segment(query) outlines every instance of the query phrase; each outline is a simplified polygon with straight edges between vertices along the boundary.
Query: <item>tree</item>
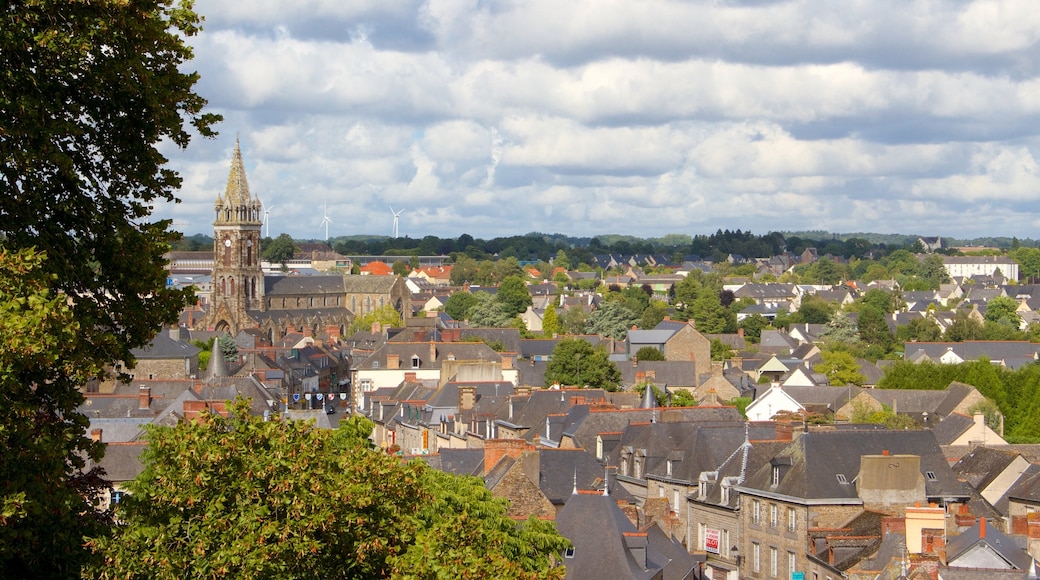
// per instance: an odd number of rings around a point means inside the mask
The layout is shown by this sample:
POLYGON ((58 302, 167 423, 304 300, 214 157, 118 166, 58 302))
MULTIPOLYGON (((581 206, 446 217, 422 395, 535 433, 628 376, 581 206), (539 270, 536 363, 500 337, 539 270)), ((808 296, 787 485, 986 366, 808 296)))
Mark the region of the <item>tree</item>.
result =
POLYGON ((100 371, 99 364, 80 350, 72 359, 65 355, 63 344, 76 340, 79 327, 66 296, 52 290, 53 276, 42 270, 45 257, 30 250, 11 251, 0 247, 0 387, 0 466, 0 575, 7 577, 74 577, 88 554, 80 549, 83 535, 103 531, 105 515, 97 512, 93 501, 102 484, 97 471, 86 471, 85 459, 100 460, 102 446, 84 437, 87 418, 74 411, 82 398, 74 387, 100 371), (36 382, 45 377, 56 383, 36 382))
POLYGON ((716 338, 712 338, 710 344, 711 359, 714 361, 723 361, 732 357, 734 353, 733 349, 726 343, 716 338))
POLYGON ((479 480, 435 473, 421 461, 402 463, 398 458, 369 448, 370 421, 356 415, 335 430, 317 429, 312 422, 271 420, 249 415, 248 401, 240 400, 229 406, 228 417, 203 411, 196 420, 179 422, 175 427, 149 426, 143 472, 127 486, 130 492, 117 506, 121 524, 112 538, 96 538, 90 545, 104 559, 90 574, 98 578, 380 578, 428 570, 422 577, 437 577, 428 571, 459 566, 500 566, 506 577, 557 578, 563 572, 550 566, 556 552, 567 544, 550 525, 537 523, 517 527, 506 518, 503 503, 491 497, 479 480), (518 545, 534 538, 538 543, 518 545))
POLYGON ((605 389, 609 391, 615 391, 619 388, 622 378, 619 370, 611 360, 605 348, 592 346, 588 341, 577 338, 568 338, 560 341, 553 350, 550 360, 546 366, 545 375, 545 386, 556 384, 605 389))
POLYGON ((635 355, 635 359, 638 361, 662 361, 666 360, 664 355, 658 348, 651 346, 645 346, 638 349, 635 355))
POLYGON ((530 292, 520 276, 513 275, 505 278, 500 284, 495 295, 496 300, 501 303, 505 311, 512 317, 520 314, 526 311, 528 307, 532 306, 533 302, 530 292))
POLYGON ((542 319, 542 334, 550 338, 556 335, 560 332, 560 323, 554 303, 550 302, 546 307, 542 319))
POLYGON ((885 314, 882 310, 872 305, 867 304, 860 311, 857 321, 857 325, 859 336, 865 343, 879 347, 885 352, 891 349, 893 338, 888 326, 885 314))
POLYGON ((813 371, 827 375, 830 385, 841 386, 851 384, 861 386, 866 382, 866 378, 859 370, 859 366, 854 357, 850 353, 839 351, 822 351, 820 354, 822 361, 813 367, 813 371))
POLYGON ((477 302, 467 311, 465 319, 469 321, 473 326, 482 327, 505 328, 512 324, 514 317, 507 309, 505 305, 490 294, 481 291, 474 294, 477 302))
POLYGON ((962 308, 955 313, 953 321, 947 329, 945 333, 945 340, 953 342, 958 342, 970 340, 980 340, 984 338, 985 334, 985 329, 983 323, 976 318, 972 310, 962 308))
POLYGON ((903 342, 936 342, 942 340, 942 330, 934 319, 930 317, 924 317, 920 318, 915 318, 905 325, 896 328, 896 341, 903 342))
POLYGON ((402 260, 395 260, 391 265, 393 274, 397 276, 406 276, 409 271, 409 267, 407 263, 402 260))
POLYGON ((745 318, 738 324, 738 328, 743 329, 745 337, 749 342, 756 343, 760 341, 762 330, 769 326, 769 321, 759 313, 754 313, 745 318))
POLYGON ((803 322, 811 324, 826 324, 830 319, 836 308, 816 296, 809 296, 802 300, 797 312, 803 322))
MULTIPOLYGON (((181 178, 167 167, 158 145, 187 146, 193 131, 209 137, 217 117, 203 112, 206 101, 192 91, 199 76, 185 71, 192 53, 185 41, 199 30, 200 19, 187 2, 43 1, 6 3, 0 15, 0 246, 13 255, 34 247, 34 285, 29 294, 67 302, 78 330, 61 343, 59 359, 45 346, 22 364, 3 386, 3 438, 23 447, 14 457, 0 459, 5 526, 0 527, 0 576, 72 577, 85 556, 81 538, 99 516, 89 503, 74 502, 70 494, 78 484, 84 457, 97 458, 100 449, 82 434, 86 421, 75 411, 82 401, 78 389, 92 372, 133 363, 132 349, 146 345, 163 324, 174 322, 191 293, 167 287, 163 254, 179 234, 169 231, 170 222, 150 219, 155 203, 173 200, 181 178), (22 473, 23 461, 37 454, 40 465, 22 473)), ((3 340, 3 357, 24 351, 23 336, 3 340)), ((4 313, 16 327, 26 314, 15 309, 4 313)), ((4 267, 3 276, 22 276, 27 273, 4 267)))
POLYGON ((579 307, 572 307, 566 309, 561 319, 561 326, 565 334, 585 334, 588 316, 585 310, 579 307))
POLYGON ((1021 319, 1017 311, 1018 303, 1014 298, 1006 296, 1002 296, 993 298, 987 302, 984 320, 1002 324, 1018 329, 1021 323, 1021 319))
POLYGON ((447 300, 444 307, 444 311, 455 320, 461 321, 465 320, 469 309, 476 305, 479 300, 474 294, 466 291, 458 291, 451 294, 447 300))
POLYGON ((628 331, 639 319, 636 314, 618 302, 605 302, 587 318, 587 331, 617 340, 624 340, 628 331))
POLYGON ((387 304, 356 318, 352 322, 349 331, 350 335, 361 331, 369 331, 375 323, 379 323, 381 328, 403 327, 403 320, 401 314, 391 304, 387 304))
POLYGON ((291 236, 288 234, 283 233, 262 248, 262 258, 268 262, 281 264, 284 266, 291 259, 298 250, 291 236))

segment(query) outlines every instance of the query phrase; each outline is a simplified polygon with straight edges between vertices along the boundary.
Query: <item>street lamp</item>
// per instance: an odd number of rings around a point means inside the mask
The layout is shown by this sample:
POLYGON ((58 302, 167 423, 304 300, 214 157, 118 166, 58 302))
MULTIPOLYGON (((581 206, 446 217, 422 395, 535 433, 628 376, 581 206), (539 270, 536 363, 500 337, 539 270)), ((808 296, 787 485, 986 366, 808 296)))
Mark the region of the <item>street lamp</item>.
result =
POLYGON ((743 557, 740 552, 738 545, 733 545, 730 552, 732 558, 735 562, 738 569, 739 569, 742 562, 743 557))

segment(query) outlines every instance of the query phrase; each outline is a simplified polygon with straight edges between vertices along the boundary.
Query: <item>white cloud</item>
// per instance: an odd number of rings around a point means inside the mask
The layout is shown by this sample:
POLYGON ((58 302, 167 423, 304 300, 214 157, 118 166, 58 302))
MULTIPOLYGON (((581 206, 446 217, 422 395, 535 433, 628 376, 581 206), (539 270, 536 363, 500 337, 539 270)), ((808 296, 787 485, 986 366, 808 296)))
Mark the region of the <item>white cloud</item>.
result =
POLYGON ((404 207, 401 234, 486 237, 538 230, 584 235, 611 232, 651 235, 712 232, 718 229, 822 229, 967 235, 1034 235, 1040 191, 1040 70, 1034 51, 1040 36, 1040 13, 1028 0, 746 2, 715 0, 577 0, 566 2, 539 0, 406 0, 402 2, 309 0, 300 2, 200 0, 207 27, 194 43, 201 92, 226 119, 219 140, 194 143, 186 153, 163 147, 184 178, 180 206, 157 208, 157 215, 190 222, 197 231, 208 232, 214 196, 223 191, 234 134, 239 133, 252 189, 274 208, 274 227, 302 237, 317 237, 315 209, 327 201, 338 234, 391 232, 389 205, 404 207))

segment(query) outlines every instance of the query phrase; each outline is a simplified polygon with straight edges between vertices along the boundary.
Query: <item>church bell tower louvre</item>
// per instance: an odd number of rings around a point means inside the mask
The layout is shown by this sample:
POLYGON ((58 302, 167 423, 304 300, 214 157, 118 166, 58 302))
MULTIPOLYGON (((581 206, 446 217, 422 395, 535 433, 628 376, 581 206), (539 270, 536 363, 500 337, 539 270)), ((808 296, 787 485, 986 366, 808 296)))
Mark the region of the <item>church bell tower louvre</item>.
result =
POLYGON ((262 203, 250 194, 238 139, 236 138, 226 189, 222 196, 218 194, 214 204, 215 215, 214 228, 214 267, 212 277, 212 295, 210 307, 202 326, 234 335, 243 329, 258 326, 248 311, 266 311, 264 297, 264 277, 261 264, 262 203))

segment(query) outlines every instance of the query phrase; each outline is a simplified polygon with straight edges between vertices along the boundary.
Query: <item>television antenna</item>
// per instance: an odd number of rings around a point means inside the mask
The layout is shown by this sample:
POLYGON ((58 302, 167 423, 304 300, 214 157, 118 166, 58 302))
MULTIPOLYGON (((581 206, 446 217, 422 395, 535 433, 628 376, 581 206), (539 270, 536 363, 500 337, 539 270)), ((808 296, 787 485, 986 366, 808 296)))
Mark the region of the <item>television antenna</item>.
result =
POLYGON ((399 217, 405 210, 394 211, 393 207, 390 205, 390 210, 393 215, 393 238, 399 238, 399 217))
POLYGON ((323 218, 321 224, 325 229, 325 241, 327 241, 329 237, 328 230, 328 226, 332 221, 327 214, 327 202, 324 206, 323 218))

